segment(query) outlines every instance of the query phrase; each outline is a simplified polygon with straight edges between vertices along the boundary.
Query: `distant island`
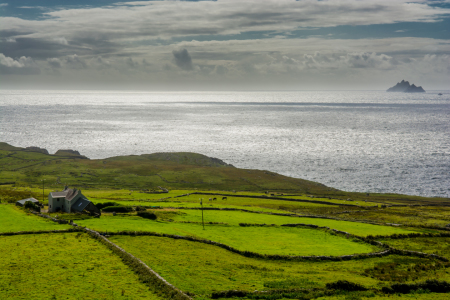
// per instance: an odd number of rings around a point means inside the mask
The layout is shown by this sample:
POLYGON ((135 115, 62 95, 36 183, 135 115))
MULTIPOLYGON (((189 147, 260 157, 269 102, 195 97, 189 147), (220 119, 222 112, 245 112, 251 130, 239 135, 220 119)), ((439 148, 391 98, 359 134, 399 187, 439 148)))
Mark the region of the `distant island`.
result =
POLYGON ((408 81, 406 81, 402 80, 402 81, 398 83, 394 86, 388 89, 387 92, 401 92, 410 93, 425 92, 425 90, 420 86, 418 87, 413 84, 411 86, 408 81))

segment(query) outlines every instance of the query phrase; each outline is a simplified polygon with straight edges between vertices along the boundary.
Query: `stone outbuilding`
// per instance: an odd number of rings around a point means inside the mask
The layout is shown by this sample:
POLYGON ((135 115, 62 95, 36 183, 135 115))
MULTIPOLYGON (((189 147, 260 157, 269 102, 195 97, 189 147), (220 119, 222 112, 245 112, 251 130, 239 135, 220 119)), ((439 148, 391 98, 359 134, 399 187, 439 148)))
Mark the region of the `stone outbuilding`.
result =
POLYGON ((23 207, 25 204, 25 203, 29 201, 34 203, 34 204, 38 205, 40 204, 38 200, 34 198, 28 198, 26 199, 20 200, 16 202, 16 205, 19 206, 23 207))
POLYGON ((85 210, 92 214, 96 214, 100 215, 100 212, 95 205, 84 196, 79 189, 72 189, 65 187, 64 191, 58 192, 51 192, 48 197, 48 212, 65 212, 67 213, 82 212, 85 210))

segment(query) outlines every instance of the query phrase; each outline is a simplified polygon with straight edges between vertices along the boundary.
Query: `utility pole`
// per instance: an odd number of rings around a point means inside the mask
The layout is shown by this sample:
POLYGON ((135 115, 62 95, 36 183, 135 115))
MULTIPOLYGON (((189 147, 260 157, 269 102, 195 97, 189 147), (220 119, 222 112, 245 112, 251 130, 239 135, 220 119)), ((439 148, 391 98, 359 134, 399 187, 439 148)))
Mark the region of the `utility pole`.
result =
POLYGON ((202 213, 202 219, 203 231, 205 229, 204 227, 204 223, 203 210, 202 200, 203 200, 201 197, 200 202, 202 213))
POLYGON ((44 187, 45 179, 43 179, 41 180, 43 184, 42 191, 43 198, 42 201, 46 200, 45 199, 44 192, 44 187))

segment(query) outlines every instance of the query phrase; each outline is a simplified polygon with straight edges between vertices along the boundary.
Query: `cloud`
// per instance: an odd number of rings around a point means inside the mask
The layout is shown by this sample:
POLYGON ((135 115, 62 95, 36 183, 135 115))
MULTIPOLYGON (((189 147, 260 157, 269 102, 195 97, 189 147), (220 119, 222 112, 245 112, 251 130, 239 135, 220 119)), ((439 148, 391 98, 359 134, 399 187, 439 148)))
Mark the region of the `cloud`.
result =
POLYGON ((191 57, 186 49, 180 49, 178 50, 173 50, 173 52, 172 52, 175 62, 176 65, 180 68, 187 71, 192 70, 193 70, 192 60, 191 57))
MULTIPOLYGON (((43 76, 56 70, 62 75, 57 80, 70 82, 74 78, 93 82, 100 81, 165 82, 169 85, 176 82, 196 81, 201 84, 215 80, 225 82, 238 82, 243 85, 248 81, 265 82, 263 87, 296 80, 324 76, 332 77, 353 82, 356 75, 368 81, 384 72, 391 74, 414 71, 430 78, 447 70, 444 57, 450 54, 450 41, 443 39, 400 37, 381 38, 370 36, 366 38, 352 39, 352 31, 363 31, 367 27, 360 27, 347 32, 345 27, 338 28, 333 36, 325 36, 331 29, 317 30, 321 28, 348 25, 394 24, 401 22, 438 22, 450 14, 450 9, 430 5, 429 1, 413 0, 379 1, 341 0, 312 0, 220 1, 141 1, 117 3, 102 7, 58 5, 46 10, 38 18, 26 20, 16 17, 0 16, 0 48, 3 55, 2 72, 23 71, 32 66, 17 67, 12 65, 23 63, 22 57, 32 59, 34 63, 34 70, 42 70, 43 76), (314 34, 314 30, 324 32, 324 36, 300 35, 299 31, 314 34), (189 76, 183 71, 190 71, 189 76)), ((402 27, 386 26, 390 36, 404 36, 393 31, 415 34, 416 23, 403 23, 402 27)))
POLYGON ((8 3, 2 3, 1 2, 0 7, 3 7, 8 6, 8 3))
POLYGON ((80 58, 78 55, 74 54, 75 55, 70 55, 65 58, 65 63, 69 68, 76 69, 82 69, 87 68, 87 65, 84 59, 80 58))
POLYGON ((137 68, 139 65, 140 64, 134 61, 133 60, 131 57, 129 57, 126 59, 125 60, 126 65, 127 65, 132 68, 137 68))
POLYGON ((57 43, 64 45, 68 45, 68 44, 67 40, 63 37, 57 37, 52 39, 57 43))
POLYGON ((48 64, 53 68, 61 68, 61 61, 57 58, 49 58, 51 59, 47 59, 48 64))
POLYGON ((436 22, 450 12, 450 9, 428 6, 428 2, 402 0, 394 1, 359 1, 355 0, 323 1, 306 0, 302 1, 286 0, 272 0, 260 1, 247 1, 144 1, 135 3, 131 2, 101 7, 67 8, 60 6, 49 12, 43 13, 44 18, 37 20, 25 20, 13 17, 1 18, 2 30, 31 30, 27 37, 47 39, 63 36, 75 44, 84 42, 95 50, 97 43, 108 42, 141 41, 162 39, 167 40, 176 37, 183 37, 199 35, 230 35, 251 32, 279 32, 284 34, 304 28, 333 27, 343 25, 352 25, 391 24, 401 22, 436 22))
POLYGON ((40 69, 36 65, 32 58, 23 56, 16 60, 10 57, 5 56, 3 53, 0 53, 0 74, 10 75, 14 74, 19 75, 35 75, 40 73, 40 69))

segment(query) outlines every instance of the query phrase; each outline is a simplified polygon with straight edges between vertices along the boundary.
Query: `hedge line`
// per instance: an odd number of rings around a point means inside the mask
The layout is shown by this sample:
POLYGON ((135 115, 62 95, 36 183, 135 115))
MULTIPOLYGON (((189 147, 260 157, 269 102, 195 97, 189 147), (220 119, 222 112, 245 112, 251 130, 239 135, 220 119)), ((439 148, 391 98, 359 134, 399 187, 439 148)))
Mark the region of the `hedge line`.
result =
POLYGON ((10 232, 6 232, 0 233, 0 236, 9 236, 18 235, 37 234, 58 233, 76 232, 78 230, 74 228, 68 228, 70 229, 60 230, 49 230, 31 231, 26 231, 10 232))
POLYGON ((371 235, 367 236, 367 238, 374 239, 404 239, 408 238, 427 237, 450 237, 450 233, 445 233, 441 232, 443 233, 419 233, 399 234, 395 234, 386 236, 380 235, 373 236, 371 235))
POLYGON ((400 284, 394 284, 389 287, 383 287, 382 290, 384 293, 391 294, 398 293, 407 294, 420 289, 425 290, 436 293, 450 293, 450 283, 444 281, 432 280, 428 280, 422 283, 400 284))
MULTIPOLYGON (((246 297, 250 299, 282 299, 280 298, 312 299, 321 296, 331 296, 339 293, 338 291, 354 292, 361 291, 368 291, 369 289, 362 285, 344 280, 339 280, 335 282, 327 283, 325 289, 321 288, 309 289, 311 290, 303 289, 269 290, 267 291, 254 291, 254 292, 238 290, 229 290, 213 292, 211 296, 212 299, 242 297, 246 297), (313 295, 308 295, 308 293, 312 293, 313 295)), ((393 284, 389 287, 383 287, 380 291, 386 294, 408 294, 421 289, 428 292, 439 293, 450 293, 450 283, 444 281, 432 280, 428 280, 420 283, 402 284, 393 284)))

